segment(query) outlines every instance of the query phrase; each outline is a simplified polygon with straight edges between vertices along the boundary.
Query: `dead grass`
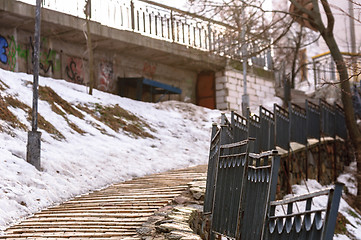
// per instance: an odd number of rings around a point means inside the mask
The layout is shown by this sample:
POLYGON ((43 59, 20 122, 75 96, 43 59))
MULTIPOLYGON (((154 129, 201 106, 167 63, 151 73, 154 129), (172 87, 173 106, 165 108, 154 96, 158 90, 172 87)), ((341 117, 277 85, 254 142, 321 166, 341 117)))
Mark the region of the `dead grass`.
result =
POLYGON ((68 124, 70 128, 77 132, 81 134, 85 134, 86 132, 79 128, 77 125, 70 121, 66 115, 66 113, 69 114, 73 115, 81 119, 84 119, 84 115, 70 104, 59 96, 54 90, 47 86, 44 87, 40 86, 39 89, 39 93, 40 99, 47 101, 51 106, 51 109, 56 113, 64 118, 68 124), (58 107, 60 106, 61 108, 58 107))
MULTIPOLYGON (((19 121, 19 120, 8 108, 9 104, 7 102, 4 98, 0 96, 0 119, 1 119, 9 123, 10 126, 14 128, 18 128, 26 131, 28 130, 26 126, 27 125, 25 125, 19 121)), ((2 131, 2 128, 1 129, 2 131)))
POLYGON ((338 213, 337 217, 335 230, 335 234, 343 234, 347 235, 348 231, 347 232, 346 224, 349 224, 349 222, 346 218, 345 216, 344 216, 340 213, 338 213))
POLYGON ((84 131, 75 124, 69 120, 67 120, 67 122, 71 129, 72 129, 78 133, 83 135, 87 132, 84 131))
POLYGON ((68 102, 61 98, 58 94, 54 92, 54 90, 47 86, 43 87, 39 85, 39 93, 40 99, 47 101, 51 106, 52 110, 56 113, 62 116, 66 116, 65 115, 64 111, 69 114, 73 115, 83 120, 84 116, 80 111, 79 111, 73 107, 68 102), (56 105, 58 105, 64 110, 62 110, 56 105))
MULTIPOLYGON (((50 123, 51 122, 46 121, 44 117, 38 113, 38 127, 43 130, 47 132, 54 138, 58 140, 61 140, 66 138, 50 123)), ((11 106, 15 108, 19 108, 23 110, 23 111, 27 113, 27 120, 31 122, 32 116, 32 112, 30 107, 24 103, 15 98, 11 96, 6 96, 5 99, 6 103, 11 106)), ((28 130, 27 128, 23 130, 28 130)))
POLYGON ((118 105, 110 106, 103 106, 99 104, 95 104, 94 109, 90 109, 88 106, 80 105, 76 106, 83 111, 91 115, 96 119, 102 122, 112 129, 118 133, 121 128, 125 132, 135 137, 150 138, 154 138, 154 136, 145 130, 148 129, 154 132, 155 130, 150 127, 146 122, 135 115, 130 113, 118 105))
POLYGON ((5 91, 3 90, 9 89, 9 86, 0 79, 0 90, 5 91))

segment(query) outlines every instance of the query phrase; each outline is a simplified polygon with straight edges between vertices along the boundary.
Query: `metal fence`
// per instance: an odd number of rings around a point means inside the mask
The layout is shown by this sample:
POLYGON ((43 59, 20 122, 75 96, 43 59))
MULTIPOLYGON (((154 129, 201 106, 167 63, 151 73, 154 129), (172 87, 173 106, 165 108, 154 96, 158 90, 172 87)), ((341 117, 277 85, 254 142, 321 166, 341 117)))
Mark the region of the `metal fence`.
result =
POLYGON ((208 165, 207 176, 206 186, 205 199, 203 207, 203 213, 206 214, 210 213, 212 210, 213 199, 214 191, 214 186, 216 174, 217 164, 218 157, 221 143, 221 132, 220 127, 219 129, 215 123, 212 127, 211 141, 210 148, 208 165))
POLYGON ((347 137, 347 133, 345 117, 344 111, 340 106, 336 104, 335 107, 335 135, 343 139, 346 139, 347 137))
POLYGON ((310 138, 320 139, 320 109, 318 105, 316 105, 309 101, 307 99, 305 103, 306 109, 306 117, 307 125, 306 129, 307 131, 307 137, 310 138))
POLYGON ((254 114, 255 115, 250 115, 249 113, 248 118, 248 137, 250 138, 254 138, 255 140, 254 139, 253 149, 250 150, 255 153, 259 153, 260 151, 261 130, 261 128, 260 117, 254 114))
POLYGON ((261 106, 260 107, 260 114, 259 112, 261 129, 260 130, 261 134, 260 141, 260 151, 267 151, 275 148, 274 142, 275 134, 274 132, 275 130, 274 114, 272 112, 261 106))
POLYGON ((302 108, 297 105, 290 103, 289 104, 289 110, 290 130, 290 142, 296 142, 305 145, 307 144, 307 131, 305 131, 307 126, 307 121, 306 110, 302 108))
POLYGON ((231 126, 232 126, 235 139, 235 141, 240 141, 245 140, 248 138, 249 132, 249 128, 247 118, 244 117, 240 115, 233 111, 231 113, 231 126))
POLYGON ((289 149, 290 139, 290 134, 289 129, 290 131, 290 124, 288 111, 276 104, 274 104, 275 127, 275 145, 287 150, 289 149))
POLYGON ((321 240, 332 239, 333 237, 336 224, 338 210, 342 192, 343 184, 337 182, 334 187, 316 192, 289 198, 287 199, 276 201, 271 201, 270 204, 268 221, 266 225, 266 229, 264 239, 302 239, 321 240), (324 195, 328 195, 328 200, 327 205, 322 208, 312 209, 312 203, 313 199, 324 195), (283 214, 276 215, 276 207, 280 206, 281 207, 286 206, 287 212, 283 214), (302 202, 305 202, 305 209, 300 211, 297 204, 302 202))
POLYGON ((320 105, 321 119, 321 135, 325 136, 334 137, 335 137, 335 111, 333 106, 322 100, 320 100, 319 107, 320 105))
POLYGON ((217 175, 214 202, 213 206, 211 231, 226 235, 231 237, 235 237, 237 233, 237 228, 239 224, 239 206, 241 199, 243 182, 245 178, 245 168, 247 167, 248 147, 248 141, 247 140, 236 143, 221 146, 218 162, 218 171, 217 175))
POLYGON ((209 160, 204 210, 204 214, 212 214, 210 239, 214 239, 219 236, 235 239, 332 239, 342 188, 342 184, 337 184, 334 188, 274 202, 275 197, 280 159, 276 151, 263 152, 276 146, 289 150, 290 140, 307 145, 307 137, 320 138, 321 133, 327 136, 332 136, 331 127, 335 125, 334 134, 345 139, 347 135, 343 110, 340 106, 333 107, 324 102, 320 102, 320 107, 306 100, 306 109, 290 103, 288 111, 275 104, 273 113, 260 106, 260 116, 254 115, 249 115, 245 118, 234 112, 231 113, 231 121, 222 113, 221 127, 213 126, 209 160), (322 195, 328 195, 328 205, 319 209, 311 209, 313 199, 322 195), (283 207, 287 204, 287 211, 282 214, 276 214, 276 207, 283 207), (298 207, 301 201, 305 206, 304 210, 298 207), (262 151, 256 154, 252 151, 262 151))
POLYGON ((215 239, 215 235, 223 235, 238 239, 242 236, 242 239, 250 239, 259 238, 263 232, 259 225, 263 226, 266 219, 266 214, 267 204, 270 200, 271 185, 272 181, 277 181, 277 175, 279 163, 279 157, 276 157, 276 152, 272 152, 261 154, 249 154, 250 141, 247 140, 239 142, 221 146, 219 158, 218 172, 216 180, 215 196, 214 200, 211 230, 211 239, 215 239), (247 220, 252 218, 252 222, 247 220))

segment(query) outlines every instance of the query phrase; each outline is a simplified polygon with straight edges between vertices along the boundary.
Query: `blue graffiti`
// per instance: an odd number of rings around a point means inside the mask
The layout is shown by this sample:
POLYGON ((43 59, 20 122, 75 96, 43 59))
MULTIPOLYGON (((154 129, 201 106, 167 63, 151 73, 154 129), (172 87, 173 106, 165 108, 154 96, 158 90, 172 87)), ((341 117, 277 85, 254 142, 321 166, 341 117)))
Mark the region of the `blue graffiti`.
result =
POLYGON ((6 39, 0 35, 0 62, 4 63, 2 64, 7 64, 8 60, 8 58, 6 54, 6 48, 8 47, 8 43, 6 39))

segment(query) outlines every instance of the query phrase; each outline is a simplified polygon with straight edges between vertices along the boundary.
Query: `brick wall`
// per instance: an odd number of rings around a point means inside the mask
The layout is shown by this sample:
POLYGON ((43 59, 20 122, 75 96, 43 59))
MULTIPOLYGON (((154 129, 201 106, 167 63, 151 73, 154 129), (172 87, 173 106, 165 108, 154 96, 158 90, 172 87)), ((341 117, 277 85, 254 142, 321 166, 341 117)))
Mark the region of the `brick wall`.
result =
MULTIPOLYGON (((216 105, 217 109, 224 110, 233 110, 238 112, 242 112, 242 97, 244 89, 243 84, 243 72, 229 67, 224 70, 216 73, 216 105)), ((257 107, 263 104, 264 100, 274 97, 275 93, 274 80, 259 76, 251 71, 247 72, 247 92, 249 95, 250 107, 257 107)))

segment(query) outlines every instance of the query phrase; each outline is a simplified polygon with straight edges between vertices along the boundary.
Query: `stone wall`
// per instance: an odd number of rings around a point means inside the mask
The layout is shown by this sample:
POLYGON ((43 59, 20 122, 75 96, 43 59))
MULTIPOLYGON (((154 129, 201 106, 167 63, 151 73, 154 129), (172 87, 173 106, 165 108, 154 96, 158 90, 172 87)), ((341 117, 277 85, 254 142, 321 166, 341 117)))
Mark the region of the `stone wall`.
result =
MULTIPOLYGON (((243 72, 234 68, 230 66, 224 70, 216 73, 216 103, 217 109, 224 110, 233 110, 238 112, 242 112, 242 96, 244 91, 243 80, 243 72)), ((252 69, 247 72, 247 92, 249 96, 250 107, 257 107, 260 105, 264 104, 264 100, 272 98, 275 96, 275 90, 274 81, 272 77, 262 76, 252 69)))
POLYGON ((335 140, 328 139, 320 142, 322 144, 315 143, 310 145, 306 153, 306 148, 300 148, 290 152, 290 156, 286 153, 282 154, 280 170, 279 171, 277 195, 279 199, 286 194, 291 192, 291 186, 295 184, 300 184, 303 180, 310 179, 316 179, 321 185, 328 185, 335 181, 339 175, 344 171, 344 167, 349 165, 353 157, 352 154, 352 148, 349 143, 339 139, 335 140))

